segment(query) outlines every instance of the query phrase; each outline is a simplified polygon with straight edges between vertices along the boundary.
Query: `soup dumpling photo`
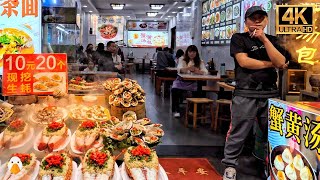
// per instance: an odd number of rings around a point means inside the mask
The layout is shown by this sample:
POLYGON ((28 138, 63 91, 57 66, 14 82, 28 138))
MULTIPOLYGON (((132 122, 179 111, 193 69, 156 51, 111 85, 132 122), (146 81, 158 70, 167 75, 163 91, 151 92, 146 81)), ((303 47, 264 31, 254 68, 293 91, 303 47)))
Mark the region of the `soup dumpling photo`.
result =
POLYGON ((285 173, 282 171, 278 171, 277 174, 278 179, 281 180, 287 180, 285 173))
POLYGON ((297 175, 293 164, 288 164, 290 165, 287 165, 285 169, 285 173, 289 180, 297 180, 297 175))
POLYGON ((283 171, 285 166, 282 158, 281 155, 277 155, 275 158, 274 163, 274 167, 279 171, 283 171))
POLYGON ((283 151, 282 156, 283 161, 287 163, 287 164, 291 164, 293 160, 292 154, 291 153, 289 149, 287 148, 283 151))
POLYGON ((302 171, 300 170, 304 167, 304 163, 300 155, 298 154, 294 157, 293 162, 293 164, 296 169, 300 171, 302 171))
POLYGON ((300 176, 301 180, 312 180, 312 175, 310 169, 306 166, 305 166, 301 169, 300 174, 300 176))

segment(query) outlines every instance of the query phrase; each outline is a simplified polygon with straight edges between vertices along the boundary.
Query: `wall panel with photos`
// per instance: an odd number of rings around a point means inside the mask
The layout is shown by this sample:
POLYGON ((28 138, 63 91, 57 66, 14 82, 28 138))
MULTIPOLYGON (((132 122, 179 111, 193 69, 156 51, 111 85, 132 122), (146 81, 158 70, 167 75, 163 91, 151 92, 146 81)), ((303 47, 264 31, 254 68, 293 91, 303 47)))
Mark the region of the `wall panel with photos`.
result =
POLYGON ((230 40, 233 33, 237 32, 236 20, 241 14, 241 0, 208 0, 203 2, 202 7, 202 32, 201 45, 203 46, 222 45, 226 45, 230 44, 230 40))

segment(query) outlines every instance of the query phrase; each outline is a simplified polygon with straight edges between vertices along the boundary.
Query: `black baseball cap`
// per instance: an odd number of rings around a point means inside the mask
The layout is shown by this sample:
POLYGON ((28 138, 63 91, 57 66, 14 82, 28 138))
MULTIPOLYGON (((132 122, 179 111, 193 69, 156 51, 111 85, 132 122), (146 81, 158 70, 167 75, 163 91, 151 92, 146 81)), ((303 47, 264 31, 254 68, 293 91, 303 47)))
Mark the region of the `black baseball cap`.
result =
POLYGON ((246 12, 245 15, 245 19, 255 14, 261 14, 267 16, 268 16, 267 12, 260 6, 254 6, 250 7, 246 12))

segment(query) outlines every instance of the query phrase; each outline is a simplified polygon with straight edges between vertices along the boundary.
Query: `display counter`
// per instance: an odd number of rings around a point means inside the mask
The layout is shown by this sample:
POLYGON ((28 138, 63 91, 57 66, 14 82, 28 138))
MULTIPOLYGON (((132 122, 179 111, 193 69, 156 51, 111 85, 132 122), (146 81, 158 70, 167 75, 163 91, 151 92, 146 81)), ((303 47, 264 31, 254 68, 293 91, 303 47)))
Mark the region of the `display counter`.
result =
MULTIPOLYGON (((22 174, 26 169, 31 175, 31 179, 43 178, 46 173, 57 170, 59 175, 50 175, 56 177, 60 177, 65 169, 70 170, 67 174, 67 179, 80 179, 85 176, 86 168, 81 167, 105 168, 108 169, 114 165, 113 169, 110 173, 114 180, 129 179, 129 175, 133 176, 131 164, 139 160, 139 168, 151 167, 146 171, 153 171, 153 176, 164 180, 168 179, 163 169, 159 163, 155 148, 160 142, 165 133, 161 128, 162 125, 153 123, 151 119, 145 117, 145 110, 139 107, 144 107, 145 96, 144 91, 136 81, 127 79, 123 81, 117 78, 104 82, 104 91, 111 91, 107 94, 99 95, 77 95, 71 94, 60 96, 38 96, 38 103, 23 105, 16 105, 8 109, 4 106, 0 106, 3 113, 2 117, 9 113, 12 113, 9 118, 0 118, 1 124, 5 127, 0 132, 0 180, 5 174, 13 177, 16 172, 22 174), (14 169, 9 165, 12 157, 18 157, 24 165, 14 169), (31 158, 28 162, 34 166, 27 168, 25 160, 31 158), (115 160, 123 161, 123 164, 115 164, 115 160), (32 157, 35 157, 36 164, 32 164, 32 157), (60 160, 55 162, 55 158, 60 160), (114 116, 113 111, 116 112, 114 116)), ((91 175, 98 172, 87 172, 91 175)), ((104 176, 103 179, 109 179, 104 176)))
POLYGON ((268 129, 269 155, 268 160, 271 179, 283 179, 280 177, 286 177, 286 179, 310 179, 315 180, 320 178, 319 174, 320 166, 320 113, 320 103, 314 102, 301 102, 291 103, 275 99, 269 99, 269 114, 268 129))

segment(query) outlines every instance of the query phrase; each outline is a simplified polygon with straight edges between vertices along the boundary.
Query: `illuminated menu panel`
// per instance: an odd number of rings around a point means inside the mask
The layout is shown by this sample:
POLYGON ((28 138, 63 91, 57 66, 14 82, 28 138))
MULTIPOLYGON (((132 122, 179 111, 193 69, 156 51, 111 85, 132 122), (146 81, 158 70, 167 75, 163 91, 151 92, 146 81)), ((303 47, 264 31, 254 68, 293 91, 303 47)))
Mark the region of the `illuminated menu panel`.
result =
POLYGON ((201 45, 224 45, 229 44, 233 33, 237 32, 236 19, 240 17, 241 11, 241 0, 235 0, 233 1, 229 0, 210 0, 203 2, 202 17, 202 32, 201 45))
POLYGON ((168 46, 168 32, 166 31, 128 31, 128 46, 131 47, 161 47, 168 46))

